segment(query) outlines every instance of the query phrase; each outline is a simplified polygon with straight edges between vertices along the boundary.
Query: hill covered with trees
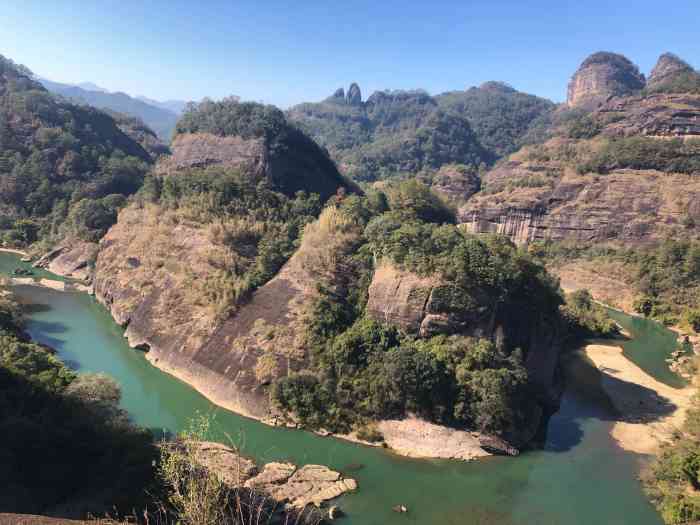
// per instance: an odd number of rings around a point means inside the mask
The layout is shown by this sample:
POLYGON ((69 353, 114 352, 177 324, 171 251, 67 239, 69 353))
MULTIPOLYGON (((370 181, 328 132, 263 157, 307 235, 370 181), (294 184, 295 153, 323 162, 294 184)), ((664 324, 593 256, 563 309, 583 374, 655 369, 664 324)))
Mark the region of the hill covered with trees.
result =
POLYGON ((51 240, 71 232, 90 240, 97 240, 116 219, 116 212, 124 202, 124 197, 137 191, 152 160, 143 147, 122 131, 111 116, 88 106, 79 106, 57 99, 36 82, 29 71, 0 56, 0 212, 0 236, 7 245, 26 246, 40 239, 51 240))
POLYGON ((423 91, 377 91, 363 102, 359 88, 355 83, 346 96, 342 88, 321 103, 306 103, 295 106, 288 111, 289 118, 327 148, 344 173, 359 181, 371 181, 416 173, 423 170, 434 171, 444 165, 452 163, 486 167, 503 155, 511 152, 518 147, 534 123, 553 109, 554 104, 546 100, 519 92, 501 83, 490 82, 479 87, 432 96, 423 91))

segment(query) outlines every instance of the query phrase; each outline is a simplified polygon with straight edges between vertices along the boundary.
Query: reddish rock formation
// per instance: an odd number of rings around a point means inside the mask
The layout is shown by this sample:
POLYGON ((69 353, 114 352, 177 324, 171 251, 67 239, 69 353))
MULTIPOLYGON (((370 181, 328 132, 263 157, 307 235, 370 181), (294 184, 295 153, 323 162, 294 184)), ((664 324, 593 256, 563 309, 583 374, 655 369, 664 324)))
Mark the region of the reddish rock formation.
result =
POLYGON ((700 136, 700 95, 686 94, 660 94, 641 96, 614 98, 601 106, 592 117, 609 122, 602 131, 605 136, 628 136, 641 135, 661 137, 684 137, 700 136))
POLYGON ((683 74, 695 74, 694 69, 687 63, 672 53, 665 53, 660 56, 647 81, 647 88, 651 90, 656 89, 673 80, 683 74))
POLYGON ((181 134, 175 137, 172 144, 172 155, 161 160, 156 167, 156 173, 163 176, 185 169, 216 166, 239 169, 254 176, 261 177, 265 175, 266 169, 266 158, 264 138, 244 139, 237 136, 223 137, 201 133, 199 134, 181 134))
POLYGON ((645 84, 645 79, 636 66, 624 56, 618 54, 606 52, 598 52, 588 57, 581 65, 570 81, 568 88, 567 102, 570 107, 576 107, 593 108, 609 99, 610 97, 630 94, 642 89, 645 84))

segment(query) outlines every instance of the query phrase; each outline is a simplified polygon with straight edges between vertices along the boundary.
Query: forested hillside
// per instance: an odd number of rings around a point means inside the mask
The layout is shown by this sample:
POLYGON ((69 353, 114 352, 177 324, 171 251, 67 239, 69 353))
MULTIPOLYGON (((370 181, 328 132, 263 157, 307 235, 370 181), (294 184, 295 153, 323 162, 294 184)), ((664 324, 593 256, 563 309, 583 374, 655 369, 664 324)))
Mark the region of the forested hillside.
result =
POLYGON ((124 198, 139 188, 152 160, 143 147, 125 134, 111 116, 88 106, 78 106, 57 99, 31 78, 29 71, 0 56, 0 213, 0 236, 5 244, 16 246, 26 246, 41 239, 49 242, 69 233, 87 240, 98 240, 116 219, 117 210, 124 204, 124 198))
POLYGON ((503 84, 493 82, 463 91, 456 91, 432 97, 423 91, 376 91, 363 103, 358 85, 353 85, 346 96, 342 88, 321 103, 305 103, 291 108, 288 112, 290 119, 304 129, 328 150, 344 172, 358 181, 371 181, 400 176, 408 176, 425 170, 430 172, 450 163, 464 164, 484 168, 520 145, 533 126, 554 107, 553 103, 537 97, 521 93, 503 84))

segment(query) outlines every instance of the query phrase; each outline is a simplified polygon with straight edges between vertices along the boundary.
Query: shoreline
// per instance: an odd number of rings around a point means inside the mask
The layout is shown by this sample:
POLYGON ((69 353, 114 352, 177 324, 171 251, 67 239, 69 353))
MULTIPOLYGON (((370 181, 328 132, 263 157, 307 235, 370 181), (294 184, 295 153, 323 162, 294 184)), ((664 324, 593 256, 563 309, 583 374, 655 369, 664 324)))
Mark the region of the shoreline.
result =
POLYGON ((10 253, 22 256, 23 257, 29 257, 28 253, 21 250, 9 248, 0 247, 0 252, 10 253))
MULTIPOLYGON (((331 433, 321 429, 316 431, 304 429, 291 424, 279 423, 272 413, 269 417, 254 415, 239 404, 215 395, 205 384, 201 384, 192 375, 190 370, 170 366, 165 359, 159 359, 153 348, 144 355, 150 365, 180 381, 197 392, 214 405, 242 417, 260 422, 268 426, 308 432, 321 437, 329 437, 364 446, 383 449, 398 456, 416 459, 446 459, 462 461, 470 461, 494 455, 481 447, 477 433, 452 428, 432 423, 409 415, 403 420, 386 420, 374 422, 384 437, 383 442, 371 442, 358 438, 355 432, 348 434, 331 433)), ((31 278, 22 279, 12 278, 10 282, 14 285, 30 285, 47 288, 63 292, 84 292, 96 298, 92 286, 80 285, 47 279, 35 280, 31 278)), ((132 341, 127 330, 123 335, 131 349, 138 350, 145 341, 132 341)), ((109 316, 115 323, 119 324, 108 307, 109 316)), ((54 272, 57 276, 66 277, 59 272, 54 272)))
POLYGON ((588 344, 582 351, 593 363, 601 374, 601 386, 620 416, 614 420, 611 435, 623 450, 640 454, 655 454, 661 445, 669 440, 676 429, 680 428, 695 391, 694 385, 689 385, 680 389, 675 389, 656 380, 624 356, 622 348, 618 346, 597 344, 588 344))
MULTIPOLYGON (((187 377, 187 373, 166 364, 160 359, 152 357, 148 351, 143 355, 152 366, 189 386, 216 406, 240 416, 266 425, 270 427, 311 433, 321 438, 332 438, 359 445, 383 449, 398 456, 411 459, 445 459, 461 461, 470 461, 494 455, 482 448, 473 433, 439 425, 411 416, 401 420, 385 420, 374 422, 384 437, 383 442, 371 442, 358 438, 355 433, 345 434, 332 433, 321 430, 313 431, 296 426, 276 423, 274 417, 268 418, 256 416, 247 411, 240 406, 213 395, 204 388, 198 388, 187 377), (420 438, 411 442, 406 436, 411 434, 420 438)), ((131 344, 125 336, 131 348, 138 349, 131 344)))

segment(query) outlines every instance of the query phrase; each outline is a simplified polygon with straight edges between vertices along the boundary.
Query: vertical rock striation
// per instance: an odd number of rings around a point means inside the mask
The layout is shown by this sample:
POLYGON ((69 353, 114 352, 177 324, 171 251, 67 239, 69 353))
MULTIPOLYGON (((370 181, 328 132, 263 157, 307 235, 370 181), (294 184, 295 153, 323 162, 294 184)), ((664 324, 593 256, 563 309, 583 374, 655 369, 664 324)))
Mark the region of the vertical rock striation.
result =
POLYGON ((613 96, 619 96, 628 95, 642 89, 645 85, 644 75, 640 73, 638 67, 625 57, 618 54, 607 52, 598 52, 588 57, 581 65, 570 81, 568 88, 567 103, 569 107, 579 107, 587 109, 593 109, 613 96))

